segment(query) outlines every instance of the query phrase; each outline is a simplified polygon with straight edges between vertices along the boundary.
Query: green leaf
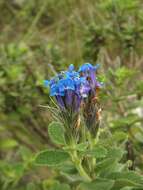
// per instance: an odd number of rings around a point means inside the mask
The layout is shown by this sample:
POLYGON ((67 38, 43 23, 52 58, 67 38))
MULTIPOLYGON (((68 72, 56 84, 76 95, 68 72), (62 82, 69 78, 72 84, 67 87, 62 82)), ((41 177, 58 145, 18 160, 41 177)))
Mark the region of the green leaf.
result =
POLYGON ((55 166, 60 164, 68 160, 69 158, 69 154, 66 152, 59 150, 46 150, 41 152, 36 156, 35 163, 39 165, 55 166))
POLYGON ((112 11, 114 7, 115 8, 116 6, 116 8, 119 12, 124 11, 128 11, 136 8, 138 4, 138 1, 134 0, 135 1, 127 0, 113 0, 115 1, 111 0, 105 0, 107 1, 103 1, 100 6, 103 10, 107 10, 112 11))
POLYGON ((119 142, 125 141, 127 139, 128 135, 128 134, 122 131, 116 131, 115 134, 114 132, 111 138, 111 139, 108 140, 112 142, 114 141, 119 142))
POLYGON ((140 122, 140 117, 139 117, 135 114, 131 114, 127 116, 126 117, 115 120, 112 121, 110 127, 113 128, 125 128, 126 129, 130 127, 134 124, 138 122, 139 120, 140 122))
POLYGON ((17 66, 14 65, 11 65, 9 69, 7 69, 7 73, 9 78, 13 81, 13 80, 17 80, 21 79, 22 81, 22 69, 24 69, 20 66, 15 67, 17 66))
POLYGON ((124 188, 127 187, 125 188, 130 187, 139 187, 138 184, 135 183, 130 180, 125 179, 121 178, 123 179, 117 179, 115 182, 114 186, 112 190, 116 190, 119 189, 124 188))
POLYGON ((124 187, 119 190, 132 190, 134 188, 132 187, 124 187))
POLYGON ((89 183, 81 183, 79 186, 78 190, 109 190, 113 187, 114 183, 114 181, 112 180, 96 180, 96 181, 89 183))
POLYGON ((50 190, 70 190, 71 189, 69 185, 67 184, 54 184, 53 187, 50 188, 50 190))
POLYGON ((0 142, 0 149, 7 149, 16 147, 18 145, 17 141, 16 141, 13 139, 1 139, 0 142))
POLYGON ((116 159, 111 158, 108 158, 104 159, 104 160, 97 163, 96 166, 95 172, 99 174, 101 176, 99 177, 104 177, 104 178, 108 176, 110 174, 114 172, 119 172, 123 169, 124 165, 119 163, 118 162, 116 159))
POLYGON ((127 171, 129 172, 122 172, 112 173, 109 177, 111 178, 109 179, 118 180, 123 180, 121 181, 126 180, 130 183, 132 183, 132 187, 134 183, 134 185, 138 185, 141 186, 139 185, 143 186, 143 176, 142 176, 137 173, 132 171, 127 171))
POLYGON ((137 84, 136 91, 140 94, 142 94, 143 92, 143 81, 139 81, 137 84))
POLYGON ((27 190, 38 190, 38 189, 37 185, 32 182, 31 182, 27 184, 26 189, 27 190))
POLYGON ((70 190, 71 189, 69 185, 64 183, 60 183, 60 182, 54 179, 55 180, 51 179, 46 179, 48 180, 44 180, 43 183, 43 190, 70 190))
POLYGON ((120 161, 123 156, 125 152, 123 149, 116 147, 112 147, 114 148, 110 148, 108 151, 107 158, 116 159, 120 161))
POLYGON ((15 163, 10 164, 12 163, 1 162, 3 163, 0 163, 0 170, 3 171, 4 174, 9 178, 16 180, 16 178, 18 178, 23 175, 25 169, 23 164, 19 162, 15 163))
POLYGON ((28 161, 28 162, 33 159, 32 153, 31 150, 24 146, 22 146, 19 148, 19 152, 23 161, 26 161, 24 162, 28 161))
POLYGON ((55 166, 58 168, 59 168, 59 169, 62 173, 63 175, 63 173, 66 174, 71 174, 69 175, 74 174, 78 173, 77 172, 77 171, 73 163, 72 163, 66 162, 68 163, 64 163, 64 165, 55 166))
POLYGON ((97 158, 102 158, 106 157, 107 153, 107 151, 104 147, 100 146, 95 147, 93 150, 89 151, 91 150, 87 151, 86 150, 86 154, 89 156, 91 156, 97 158))
POLYGON ((104 172, 104 169, 108 168, 112 165, 110 164, 114 162, 114 159, 108 158, 106 159, 105 159, 102 161, 98 163, 97 162, 96 168, 96 172, 102 171, 103 170, 104 172))
POLYGON ((142 132, 137 132, 133 134, 135 135, 134 136, 137 141, 141 143, 143 143, 143 134, 140 133, 142 132))
POLYGON ((64 130, 62 124, 58 122, 53 122, 48 126, 48 130, 49 136, 50 138, 53 143, 61 145, 65 144, 64 134, 64 130))

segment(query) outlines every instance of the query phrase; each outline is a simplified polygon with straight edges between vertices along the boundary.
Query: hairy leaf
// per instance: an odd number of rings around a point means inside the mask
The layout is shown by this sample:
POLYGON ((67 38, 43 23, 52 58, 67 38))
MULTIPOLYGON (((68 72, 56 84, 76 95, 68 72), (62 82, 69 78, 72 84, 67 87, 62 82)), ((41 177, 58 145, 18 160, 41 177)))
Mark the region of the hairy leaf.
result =
POLYGON ((48 131, 51 141, 56 144, 61 144, 61 145, 65 144, 64 133, 64 131, 61 123, 57 122, 52 122, 48 127, 48 131))
POLYGON ((47 150, 43 151, 39 153, 38 154, 36 157, 35 162, 36 164, 41 165, 53 166, 58 165, 68 160, 69 158, 68 152, 67 154, 66 152, 59 150, 47 150))

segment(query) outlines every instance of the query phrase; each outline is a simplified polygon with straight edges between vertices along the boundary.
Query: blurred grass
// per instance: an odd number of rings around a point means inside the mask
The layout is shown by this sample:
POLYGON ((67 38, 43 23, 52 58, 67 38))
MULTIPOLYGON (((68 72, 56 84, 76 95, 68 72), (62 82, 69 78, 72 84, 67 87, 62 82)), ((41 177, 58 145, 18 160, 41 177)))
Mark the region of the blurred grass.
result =
MULTIPOLYGON (((54 0, 36 1, 33 0, 29 2, 25 0, 21 1, 11 1, 1 1, 1 18, 6 18, 1 20, 1 42, 9 43, 9 39, 14 42, 24 41, 29 46, 33 46, 45 44, 53 44, 59 47, 62 55, 66 60, 66 64, 72 63, 81 63, 86 58, 85 53, 86 49, 85 42, 87 41, 87 48, 92 34, 94 48, 100 47, 101 54, 104 47, 114 59, 117 55, 121 55, 123 57, 130 51, 130 54, 141 53, 140 48, 142 36, 142 14, 142 3, 138 0, 133 1, 129 0, 122 0, 115 3, 110 0, 85 1, 63 0, 58 2, 54 0), (130 47, 125 50, 126 46, 131 46, 133 50, 127 50, 131 48, 130 47), (134 53, 134 45, 136 50, 134 53)), ((99 56, 99 58, 103 56, 99 56)))

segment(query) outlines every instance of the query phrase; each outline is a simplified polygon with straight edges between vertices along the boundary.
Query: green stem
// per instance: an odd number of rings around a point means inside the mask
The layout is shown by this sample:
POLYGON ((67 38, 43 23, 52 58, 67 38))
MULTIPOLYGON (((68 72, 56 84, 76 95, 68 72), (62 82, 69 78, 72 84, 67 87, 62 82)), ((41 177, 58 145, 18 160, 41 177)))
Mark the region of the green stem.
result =
POLYGON ((88 182, 91 182, 91 179, 85 171, 82 166, 80 162, 79 164, 76 164, 76 167, 81 177, 83 177, 84 180, 88 182))
MULTIPOLYGON (((90 161, 89 164, 90 162, 90 167, 93 179, 94 177, 95 179, 95 171, 94 171, 96 164, 96 158, 92 157, 91 159, 90 157, 90 161)), ((87 136, 89 144, 89 150, 90 148, 91 152, 94 147, 94 140, 92 138, 90 133, 88 131, 87 136)))
POLYGON ((92 180, 88 174, 86 172, 83 167, 81 163, 82 162, 79 157, 78 157, 76 149, 75 151, 75 146, 76 145, 72 144, 70 154, 73 162, 81 177, 87 182, 91 182, 92 180))

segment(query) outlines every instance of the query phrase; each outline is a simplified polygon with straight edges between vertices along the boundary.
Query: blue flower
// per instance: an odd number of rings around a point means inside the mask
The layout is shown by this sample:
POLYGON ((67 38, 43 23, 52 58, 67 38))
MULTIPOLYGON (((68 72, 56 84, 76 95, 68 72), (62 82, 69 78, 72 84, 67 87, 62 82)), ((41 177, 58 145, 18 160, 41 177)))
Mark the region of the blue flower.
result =
POLYGON ((75 80, 77 79, 75 78, 80 78, 80 77, 79 73, 74 70, 74 66, 75 65, 71 64, 68 69, 68 71, 63 72, 65 73, 65 77, 74 79, 75 80))
POLYGON ((98 64, 95 66, 93 66, 93 65, 89 63, 87 63, 83 64, 79 69, 79 72, 83 72, 84 73, 92 70, 95 71, 99 68, 100 65, 98 64))
POLYGON ((80 107, 81 102, 83 98, 87 97, 88 92, 90 89, 89 85, 85 77, 81 77, 79 73, 74 70, 74 66, 72 65, 70 65, 68 70, 63 72, 59 74, 55 77, 50 80, 51 81, 45 80, 45 82, 44 83, 46 87, 49 86, 50 88, 50 96, 54 96, 56 99, 60 107, 65 110, 69 110, 78 111, 80 107))

